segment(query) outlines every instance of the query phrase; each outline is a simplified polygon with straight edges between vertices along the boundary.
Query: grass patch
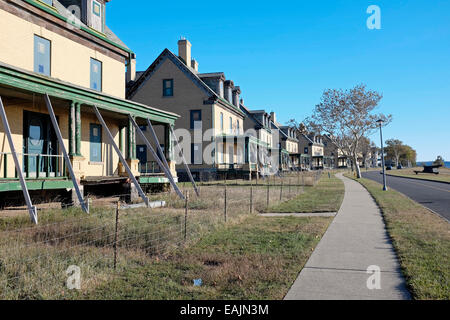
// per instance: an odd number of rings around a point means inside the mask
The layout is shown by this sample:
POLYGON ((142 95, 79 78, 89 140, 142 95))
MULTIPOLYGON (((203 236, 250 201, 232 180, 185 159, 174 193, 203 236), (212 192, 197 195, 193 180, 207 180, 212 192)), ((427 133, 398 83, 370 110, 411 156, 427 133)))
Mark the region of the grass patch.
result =
POLYGON ((381 185, 368 179, 359 179, 358 181, 368 189, 382 210, 388 231, 391 237, 410 291, 415 299, 441 299, 446 300, 450 299, 450 227, 449 223, 407 197, 398 192, 392 190, 382 191, 381 185))
POLYGON ((450 183, 450 169, 446 168, 439 168, 440 174, 436 175, 437 174, 419 173, 417 176, 414 172, 414 170, 418 171, 422 171, 423 170, 422 166, 417 168, 405 169, 399 170, 395 170, 387 171, 387 174, 393 176, 397 176, 410 178, 422 180, 429 180, 441 182, 446 182, 450 183))
POLYGON ((227 226, 205 236, 198 242, 189 248, 180 250, 164 258, 152 261, 144 266, 128 270, 106 284, 79 297, 89 299, 250 299, 283 299, 330 223, 332 218, 294 218, 290 217, 268 218, 251 216, 239 224, 227 226), (193 287, 193 279, 203 279, 202 287, 193 287))
MULTIPOLYGON (((167 207, 154 209, 140 208, 120 208, 117 238, 118 257, 116 273, 112 268, 114 255, 116 202, 111 199, 94 199, 89 216, 77 208, 64 209, 50 208, 39 211, 39 225, 33 225, 26 212, 19 214, 0 216, 0 299, 70 299, 81 294, 73 291, 68 291, 65 284, 67 278, 66 271, 71 264, 81 267, 83 292, 91 292, 114 279, 117 274, 122 275, 128 273, 132 279, 132 270, 141 266, 152 265, 156 261, 164 261, 160 275, 166 272, 173 274, 168 265, 179 266, 178 260, 166 260, 167 255, 175 251, 180 256, 185 248, 210 235, 223 229, 225 222, 224 197, 226 188, 227 200, 226 223, 228 227, 239 225, 249 217, 255 216, 250 213, 251 198, 253 212, 261 211, 267 205, 267 194, 265 185, 234 185, 201 186, 200 197, 196 196, 190 185, 185 185, 182 189, 189 192, 188 215, 185 223, 185 202, 179 199, 174 192, 150 195, 150 199, 167 201, 167 207), (186 232, 187 242, 183 241, 186 232)), ((291 199, 301 192, 301 186, 285 186, 294 180, 294 176, 274 179, 280 184, 271 187, 270 204, 280 201, 280 190, 284 184, 282 201, 291 199)), ((209 266, 214 266, 217 259, 211 258, 209 266)), ((160 283, 162 278, 158 276, 155 281, 160 283)))
POLYGON ((336 212, 339 210, 343 200, 345 190, 344 183, 332 173, 329 178, 328 173, 324 173, 317 185, 309 187, 304 187, 304 192, 298 196, 290 200, 277 204, 266 209, 266 212, 285 213, 336 212))

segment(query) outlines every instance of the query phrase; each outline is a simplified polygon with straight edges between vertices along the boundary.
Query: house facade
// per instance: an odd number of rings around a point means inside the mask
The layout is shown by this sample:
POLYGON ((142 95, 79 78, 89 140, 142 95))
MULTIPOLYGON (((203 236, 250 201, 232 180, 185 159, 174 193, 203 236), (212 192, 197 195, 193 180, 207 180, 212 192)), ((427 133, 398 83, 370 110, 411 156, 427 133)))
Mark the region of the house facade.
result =
POLYGON ((324 169, 324 145, 322 139, 319 135, 312 134, 300 133, 298 136, 298 147, 301 153, 307 157, 303 157, 304 164, 302 164, 302 168, 314 170, 324 169))
POLYGON ((246 153, 248 156, 248 160, 251 165, 255 165, 253 169, 256 171, 256 178, 260 175, 268 175, 272 167, 272 146, 273 142, 272 131, 270 127, 270 115, 264 110, 251 110, 246 107, 242 99, 241 98, 240 106, 241 110, 246 116, 244 119, 244 126, 245 134, 248 140, 246 149, 246 153))
POLYGON ((324 152, 325 166, 330 169, 347 168, 347 158, 341 150, 332 140, 327 134, 322 135, 322 140, 324 147, 324 152))
POLYGON ((273 149, 272 153, 277 152, 279 159, 279 171, 285 171, 294 170, 294 163, 297 163, 298 155, 298 141, 295 134, 295 130, 292 128, 287 126, 283 126, 277 122, 276 114, 273 112, 270 113, 271 126, 272 130, 276 132, 273 136, 273 149))
MULTIPOLYGON (((45 94, 49 96, 65 146, 75 173, 77 183, 85 194, 108 190, 115 192, 126 190, 133 196, 134 192, 124 165, 120 163, 119 156, 114 150, 112 141, 119 147, 134 175, 139 178, 140 173, 136 156, 136 134, 128 114, 140 124, 148 118, 165 126, 173 126, 178 115, 125 99, 125 78, 135 54, 106 26, 105 20, 107 1, 99 0, 60 1, 54 0, 9 0, 0 2, 0 94, 11 130, 11 135, 30 193, 63 195, 72 200, 73 183, 69 176, 44 98, 45 94), (111 142, 94 109, 94 105, 98 108, 113 138, 111 142)), ((1 150, 0 171, 0 192, 10 192, 11 198, 20 197, 20 186, 10 147, 7 141, 3 122, 0 127, 1 150)))
MULTIPOLYGON (((175 126, 178 135, 183 135, 183 153, 190 166, 194 178, 198 180, 209 180, 221 176, 249 170, 245 162, 245 150, 244 123, 245 114, 240 110, 240 88, 234 85, 233 81, 227 80, 223 72, 211 73, 199 73, 198 68, 198 62, 191 58, 191 43, 187 40, 183 39, 178 42, 178 55, 173 54, 170 50, 165 49, 145 72, 140 72, 138 77, 128 84, 127 97, 134 101, 151 105, 170 112, 181 115, 175 126)), ((183 165, 180 162, 176 169, 180 178, 186 180, 187 176, 183 165)))

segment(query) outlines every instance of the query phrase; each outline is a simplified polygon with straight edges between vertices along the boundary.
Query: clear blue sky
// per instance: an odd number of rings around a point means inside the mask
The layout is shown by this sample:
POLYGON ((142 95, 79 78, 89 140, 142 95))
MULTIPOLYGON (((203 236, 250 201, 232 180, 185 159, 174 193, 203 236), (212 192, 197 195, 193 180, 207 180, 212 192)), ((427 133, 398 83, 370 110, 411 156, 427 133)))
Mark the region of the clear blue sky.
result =
MULTIPOLYGON (((302 120, 311 113, 325 88, 349 88, 362 82, 385 95, 378 111, 392 114, 395 120, 385 131, 385 138, 398 138, 418 150, 418 160, 434 160, 438 154, 450 161, 450 0, 426 0, 352 1, 348 0, 284 1, 183 1, 113 0, 107 6, 107 24, 138 56, 138 70, 145 70, 166 47, 177 54, 177 42, 182 35, 192 41, 192 56, 199 61, 200 72, 225 72, 227 78, 241 86, 246 105, 255 109, 263 108, 277 113, 279 121, 284 123, 291 118, 302 120), (370 30, 366 27, 367 7, 374 4, 381 8, 381 30, 370 30)), ((373 139, 379 144, 379 137, 374 134, 373 139)))

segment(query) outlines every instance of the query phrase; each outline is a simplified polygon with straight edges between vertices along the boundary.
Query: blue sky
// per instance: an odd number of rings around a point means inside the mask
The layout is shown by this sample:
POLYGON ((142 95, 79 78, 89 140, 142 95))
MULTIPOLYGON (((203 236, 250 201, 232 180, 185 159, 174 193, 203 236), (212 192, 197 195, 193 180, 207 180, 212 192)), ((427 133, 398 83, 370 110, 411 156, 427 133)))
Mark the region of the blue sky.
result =
MULTIPOLYGON (((438 0, 352 1, 348 0, 284 1, 242 1, 238 2, 208 1, 179 1, 115 0, 108 3, 107 24, 138 56, 138 70, 145 70, 166 47, 177 54, 177 42, 182 35, 192 42, 192 56, 198 61, 201 72, 222 71, 242 89, 246 105, 255 109, 264 108, 268 111, 275 111, 280 122, 285 122, 292 118, 302 120, 311 113, 326 88, 349 88, 359 83, 366 83, 369 88, 381 92, 384 96, 378 111, 392 114, 395 120, 384 130, 385 138, 398 138, 418 150, 418 160, 433 160, 439 154, 449 161, 450 154, 450 1, 438 0), (381 30, 369 30, 366 25, 368 5, 379 5, 381 12, 381 30)), ((375 134, 373 138, 379 144, 379 137, 375 134)))

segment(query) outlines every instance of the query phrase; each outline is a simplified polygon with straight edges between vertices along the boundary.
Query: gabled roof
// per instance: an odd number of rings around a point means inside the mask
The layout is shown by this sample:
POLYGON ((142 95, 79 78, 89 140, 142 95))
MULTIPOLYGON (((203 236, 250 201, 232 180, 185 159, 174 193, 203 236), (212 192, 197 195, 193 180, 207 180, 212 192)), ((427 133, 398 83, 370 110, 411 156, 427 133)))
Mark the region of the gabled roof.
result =
MULTIPOLYGON (((259 112, 257 113, 253 111, 250 110, 242 104, 240 102, 240 107, 241 109, 244 113, 248 117, 254 122, 258 125, 257 126, 265 129, 271 132, 271 129, 267 127, 256 118, 255 119, 254 114, 259 114, 259 112)), ((263 112, 265 112, 264 110, 263 112)))
POLYGON ((75 22, 80 28, 82 30, 119 48, 129 53, 133 53, 106 25, 105 28, 104 33, 99 32, 89 27, 81 21, 72 15, 67 9, 61 2, 57 0, 53 0, 53 6, 46 5, 45 3, 33 0, 24 0, 25 2, 38 8, 70 24, 73 24, 72 18, 76 20, 75 22))
POLYGON ((144 71, 134 82, 127 84, 127 99, 131 99, 137 92, 153 75, 159 68, 168 58, 171 62, 175 65, 190 79, 202 90, 210 97, 211 102, 219 102, 223 105, 235 111, 244 116, 244 113, 238 108, 226 100, 222 98, 212 89, 200 78, 201 74, 194 73, 193 69, 189 68, 182 60, 166 48, 163 51, 149 67, 146 71, 144 71))
POLYGON ((284 136, 286 139, 289 138, 283 130, 281 130, 280 126, 281 125, 273 121, 270 121, 272 127, 280 132, 282 136, 284 136))

